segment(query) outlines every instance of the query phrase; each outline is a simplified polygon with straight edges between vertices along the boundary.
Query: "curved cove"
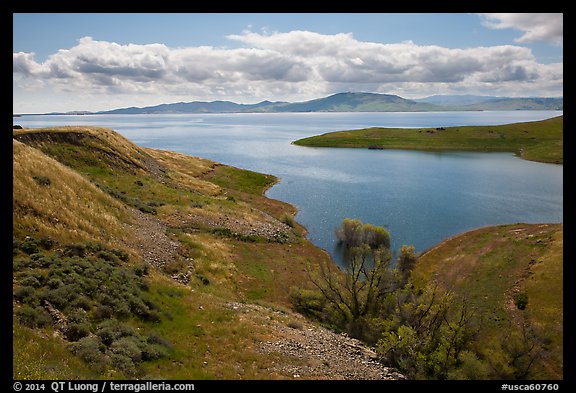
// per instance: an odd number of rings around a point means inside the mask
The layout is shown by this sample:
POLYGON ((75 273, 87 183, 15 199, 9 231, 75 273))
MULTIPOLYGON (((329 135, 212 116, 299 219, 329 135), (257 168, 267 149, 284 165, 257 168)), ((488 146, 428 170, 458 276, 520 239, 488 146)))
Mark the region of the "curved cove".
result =
POLYGON ((294 140, 331 131, 369 127, 434 127, 464 125, 491 125, 544 119, 561 115, 561 111, 496 111, 490 112, 360 113, 284 113, 250 114, 151 115, 22 116, 14 119, 13 123, 28 127, 44 127, 54 125, 94 125, 112 128, 141 146, 170 150, 202 157, 231 165, 277 176, 282 180, 266 193, 269 197, 285 201, 298 207, 297 221, 307 227, 311 242, 331 253, 337 263, 342 263, 333 232, 345 217, 358 218, 365 222, 387 227, 391 233, 393 250, 398 250, 402 244, 413 244, 417 251, 422 251, 453 235, 482 226, 522 222, 528 223, 563 222, 563 166, 522 160, 510 153, 426 152, 395 150, 344 149, 299 147, 291 144, 294 140))

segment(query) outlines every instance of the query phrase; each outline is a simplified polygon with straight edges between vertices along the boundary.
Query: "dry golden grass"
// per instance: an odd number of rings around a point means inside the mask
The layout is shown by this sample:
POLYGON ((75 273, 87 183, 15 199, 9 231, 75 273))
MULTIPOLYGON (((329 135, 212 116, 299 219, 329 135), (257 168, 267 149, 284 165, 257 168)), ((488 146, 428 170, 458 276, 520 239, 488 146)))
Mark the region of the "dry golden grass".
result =
POLYGON ((168 171, 169 176, 181 187, 187 188, 208 196, 216 196, 222 194, 222 189, 213 183, 200 179, 199 177, 211 171, 218 163, 205 159, 168 151, 147 148, 145 151, 162 164, 168 171))
POLYGON ((79 174, 33 148, 13 140, 13 227, 15 236, 38 235, 51 237, 63 242, 73 242, 89 240, 96 240, 109 244, 118 243, 126 234, 123 223, 129 215, 125 206, 102 191, 79 174), (33 176, 43 176, 50 179, 51 185, 40 185, 33 176))
POLYGON ((143 150, 123 136, 111 129, 102 127, 86 126, 62 126, 58 127, 51 127, 35 129, 29 129, 13 130, 13 135, 17 136, 21 135, 37 133, 53 133, 57 134, 72 133, 78 133, 85 134, 100 141, 98 148, 112 153, 121 155, 125 160, 130 161, 135 165, 139 167, 145 167, 144 161, 146 154, 143 150))

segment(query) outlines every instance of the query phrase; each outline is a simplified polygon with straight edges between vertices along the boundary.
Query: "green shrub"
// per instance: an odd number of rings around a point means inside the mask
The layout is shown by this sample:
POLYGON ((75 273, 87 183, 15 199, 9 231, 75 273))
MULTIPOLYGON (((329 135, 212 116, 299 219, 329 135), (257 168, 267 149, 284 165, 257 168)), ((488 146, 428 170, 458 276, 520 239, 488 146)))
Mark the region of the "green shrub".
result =
POLYGON ((128 253, 122 250, 114 249, 111 250, 111 252, 118 257, 121 261, 126 262, 128 261, 129 257, 128 253))
POLYGON ((31 257, 34 261, 34 266, 41 268, 47 268, 54 264, 55 263, 57 263, 54 258, 46 255, 36 254, 32 254, 31 257))
POLYGON ((72 342, 77 341, 83 338, 88 336, 90 333, 90 327, 88 323, 68 323, 65 329, 64 333, 67 339, 72 342))
POLYGON ((148 361, 158 359, 169 356, 169 351, 167 347, 157 344, 146 344, 142 349, 142 361, 148 361))
POLYGON ((449 372, 448 379, 453 380, 483 380, 490 379, 491 376, 490 367, 487 363, 479 359, 473 351, 463 350, 458 357, 459 367, 449 372))
POLYGON ((113 310, 108 306, 104 305, 100 305, 100 306, 95 307, 93 311, 93 317, 96 321, 100 321, 104 320, 109 319, 111 318, 113 314, 113 310))
POLYGON ((40 237, 42 238, 38 239, 38 245, 44 249, 47 250, 51 250, 53 246, 54 246, 56 242, 52 239, 48 237, 40 237))
POLYGON ((23 269, 30 266, 35 263, 33 260, 27 257, 15 257, 17 258, 13 258, 13 271, 15 272, 23 269))
POLYGON ((149 264, 147 263, 141 263, 133 268, 134 273, 139 277, 147 276, 149 273, 149 264))
POLYGON ((22 324, 31 328, 43 327, 52 324, 52 319, 48 313, 41 307, 32 307, 28 305, 24 305, 17 309, 15 313, 18 319, 22 324))
POLYGON ((87 311, 91 310, 91 302, 89 298, 84 295, 79 295, 71 304, 72 309, 73 308, 82 309, 82 310, 87 311))
POLYGON ((157 214, 157 210, 155 208, 148 206, 144 205, 140 205, 137 207, 141 212, 150 214, 155 215, 157 214))
POLYGON ((97 252, 96 255, 97 258, 102 259, 108 262, 115 264, 119 264, 119 260, 118 256, 111 252, 109 251, 103 250, 97 252))
POLYGON ((121 338, 113 342, 110 348, 112 362, 115 367, 126 375, 129 376, 136 376, 141 371, 137 368, 143 358, 140 346, 141 344, 138 338, 130 336, 121 338))
POLYGON ((289 322, 287 326, 293 329, 299 330, 303 330, 304 326, 301 322, 292 320, 292 321, 289 322))
POLYGON ((110 359, 102 352, 103 346, 99 338, 94 336, 87 336, 73 343, 70 347, 73 353, 93 367, 99 372, 103 372, 110 363, 110 359))
POLYGON ((101 340, 103 344, 107 346, 111 346, 114 341, 122 337, 128 336, 132 336, 136 334, 136 332, 133 328, 126 324, 118 321, 115 319, 109 319, 100 323, 97 327, 96 334, 101 340))
POLYGON ((30 287, 37 288, 41 286, 41 284, 37 278, 32 276, 26 276, 26 277, 20 280, 19 281, 20 284, 25 287, 30 287))
POLYGON ((295 308, 295 310, 305 315, 311 316, 319 318, 324 311, 325 310, 326 300, 322 294, 318 291, 298 288, 292 288, 290 292, 290 299, 295 308))
POLYGON ((104 251, 108 250, 105 246, 98 242, 92 241, 88 241, 83 244, 85 248, 87 253, 96 253, 99 251, 104 251))
POLYGON ((18 301, 24 303, 33 304, 38 302, 38 300, 35 288, 30 286, 22 286, 15 289, 13 293, 13 297, 18 301))
POLYGON ((131 314, 130 305, 123 299, 114 299, 112 304, 111 305, 114 315, 115 315, 120 318, 125 318, 130 316, 131 314))
POLYGON ((13 256, 17 255, 19 253, 20 247, 20 241, 18 239, 14 238, 13 239, 13 256))
POLYGON ((28 255, 36 253, 39 251, 38 246, 35 240, 31 238, 28 238, 21 243, 20 244, 20 249, 28 255))
POLYGON ((58 309, 61 310, 65 310, 68 306, 74 302, 79 295, 78 289, 75 285, 71 285, 67 284, 59 287, 55 289, 51 289, 47 290, 43 293, 43 299, 46 299, 58 309))
POLYGON ((86 251, 86 246, 83 244, 75 243, 77 244, 70 244, 65 246, 63 251, 63 255, 67 257, 77 256, 78 257, 83 257, 86 255, 87 249, 86 251))
POLYGON ((210 280, 204 275, 200 273, 196 273, 195 276, 203 285, 208 285, 210 284, 210 280))
POLYGON ((113 366, 117 369, 129 377, 134 377, 140 372, 132 360, 128 357, 124 355, 118 354, 113 354, 110 356, 113 366))
POLYGON ((120 261, 128 261, 128 254, 121 250, 109 249, 100 243, 90 242, 64 245, 61 251, 47 252, 50 242, 40 242, 28 236, 24 242, 14 241, 13 245, 18 250, 13 260, 14 282, 20 285, 13 290, 14 300, 23 304, 13 312, 23 325, 35 328, 46 326, 53 323, 52 318, 40 304, 40 300, 47 300, 69 319, 64 331, 65 339, 71 343, 70 347, 73 352, 96 369, 102 371, 112 365, 131 378, 139 375, 139 362, 165 357, 171 348, 169 343, 160 337, 150 338, 141 335, 129 325, 112 318, 138 318, 146 322, 156 323, 161 321, 161 312, 148 293, 148 283, 143 277, 149 274, 149 265, 123 266, 120 261), (18 256, 24 249, 32 254, 26 257, 18 256), (42 244, 42 252, 35 252, 38 244, 42 244))
POLYGON ((172 344, 167 340, 166 339, 155 332, 151 332, 148 336, 147 341, 149 344, 154 345, 162 346, 163 347, 167 350, 172 350, 173 348, 172 344))
POLYGON ((52 278, 48 280, 47 285, 50 289, 56 289, 64 285, 62 281, 63 280, 61 280, 57 278, 52 278))
POLYGON ((514 295, 514 300, 515 304, 519 310, 523 310, 527 307, 528 301, 528 295, 524 292, 520 292, 514 295))
POLYGON ((36 175, 32 177, 36 182, 38 184, 42 186, 49 186, 51 185, 51 181, 49 177, 38 175, 36 175))
POLYGON ((296 226, 296 222, 295 218, 291 215, 287 214, 283 214, 280 218, 280 221, 285 224, 292 228, 295 228, 296 226))
POLYGON ((111 352, 117 355, 125 356, 131 359, 135 363, 139 363, 142 359, 142 351, 140 348, 140 343, 137 337, 133 336, 126 336, 120 338, 112 343, 110 347, 111 352))

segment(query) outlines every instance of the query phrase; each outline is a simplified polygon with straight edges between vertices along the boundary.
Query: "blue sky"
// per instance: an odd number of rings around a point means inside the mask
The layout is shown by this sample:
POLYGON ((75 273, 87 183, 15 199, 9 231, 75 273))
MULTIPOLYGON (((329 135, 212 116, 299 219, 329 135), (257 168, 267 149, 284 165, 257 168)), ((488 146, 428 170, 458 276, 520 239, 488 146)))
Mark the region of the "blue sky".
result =
POLYGON ((25 14, 13 14, 13 109, 15 113, 30 113, 77 110, 101 110, 127 106, 143 106, 169 102, 225 100, 248 103, 270 100, 300 101, 317 98, 341 91, 365 91, 396 94, 406 98, 416 98, 436 94, 470 94, 524 96, 562 96, 563 80, 563 19, 561 14, 363 14, 359 13, 197 14, 25 14))

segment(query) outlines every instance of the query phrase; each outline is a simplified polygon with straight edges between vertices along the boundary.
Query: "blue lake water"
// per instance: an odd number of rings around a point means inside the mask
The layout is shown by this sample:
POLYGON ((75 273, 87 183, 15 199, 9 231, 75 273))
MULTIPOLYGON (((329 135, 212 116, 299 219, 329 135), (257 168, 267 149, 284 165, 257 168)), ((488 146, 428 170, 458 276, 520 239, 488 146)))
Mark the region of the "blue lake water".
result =
POLYGON ((288 202, 300 209, 296 219, 308 228, 310 241, 331 253, 337 262, 341 263, 333 233, 344 217, 358 218, 365 222, 387 227, 391 234, 393 251, 403 244, 413 244, 417 251, 422 251, 453 235, 481 226, 520 222, 531 223, 563 222, 563 166, 531 162, 517 158, 512 153, 426 152, 395 150, 312 148, 295 146, 290 142, 304 137, 332 131, 376 126, 387 127, 430 127, 503 124, 513 122, 539 120, 562 115, 561 111, 488 111, 484 112, 372 113, 288 113, 264 114, 131 115, 37 116, 15 117, 13 123, 28 127, 42 127, 58 125, 94 125, 112 128, 138 145, 174 151, 207 158, 230 165, 275 175, 282 180, 266 193, 270 197, 288 202))

